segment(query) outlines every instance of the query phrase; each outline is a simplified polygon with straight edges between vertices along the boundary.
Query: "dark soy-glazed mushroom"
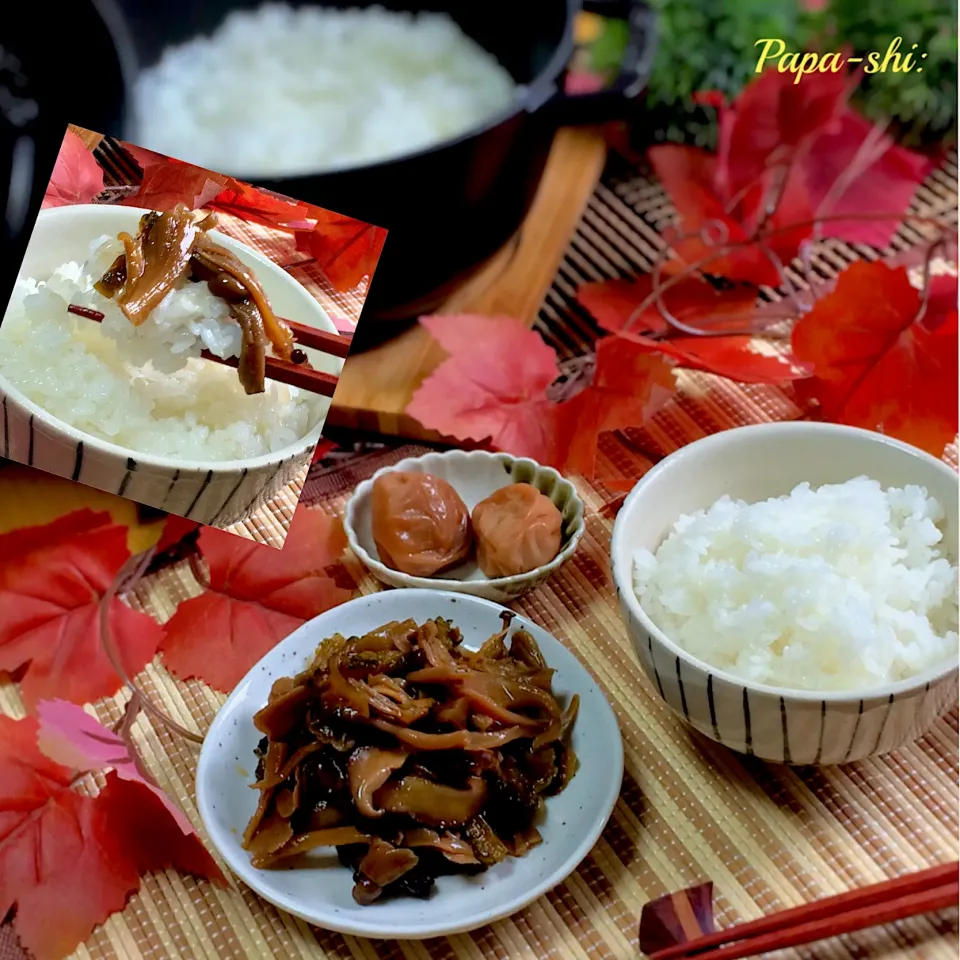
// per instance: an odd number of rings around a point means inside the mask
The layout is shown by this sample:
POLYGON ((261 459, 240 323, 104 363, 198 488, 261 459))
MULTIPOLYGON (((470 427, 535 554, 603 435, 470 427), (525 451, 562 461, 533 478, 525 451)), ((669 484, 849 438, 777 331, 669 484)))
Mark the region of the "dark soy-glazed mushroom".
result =
POLYGON ((509 857, 520 857, 542 840, 537 829, 545 798, 560 792, 576 771, 576 758, 568 742, 579 704, 576 695, 561 705, 552 693, 552 673, 531 635, 520 628, 510 633, 511 614, 504 613, 503 626, 476 651, 464 650, 460 632, 447 620, 391 622, 359 637, 330 636, 319 646, 303 673, 275 681, 267 703, 253 719, 263 738, 256 751, 259 803, 242 839, 255 867, 296 866, 296 858, 319 847, 336 846, 340 860, 353 871, 355 901, 367 905, 388 896, 429 897, 437 877, 453 873, 478 873, 509 857))
POLYGON ((122 233, 117 236, 124 246, 124 251, 95 284, 97 291, 109 299, 113 299, 133 326, 140 326, 171 291, 186 278, 207 283, 208 289, 229 304, 231 315, 241 328, 242 335, 238 377, 247 395, 264 393, 266 353, 268 346, 276 358, 291 360, 295 340, 288 326, 275 315, 267 297, 253 271, 229 250, 216 242, 207 233, 217 225, 216 215, 195 213, 181 203, 169 212, 149 212, 141 217, 137 234, 122 233))

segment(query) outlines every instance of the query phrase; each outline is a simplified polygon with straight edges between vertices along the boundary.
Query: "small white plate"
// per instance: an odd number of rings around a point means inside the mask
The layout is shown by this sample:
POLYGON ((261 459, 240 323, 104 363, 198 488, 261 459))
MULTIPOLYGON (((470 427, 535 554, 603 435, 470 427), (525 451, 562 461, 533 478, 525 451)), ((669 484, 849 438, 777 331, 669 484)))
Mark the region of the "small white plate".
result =
POLYGON ((302 626, 266 655, 239 684, 214 719, 200 753, 196 782, 199 811, 211 840, 232 871, 267 901, 307 921, 344 934, 376 938, 417 939, 466 932, 519 910, 564 880, 591 850, 607 822, 620 791, 623 768, 623 749, 616 718, 602 692, 574 655, 541 628, 517 615, 512 624, 530 631, 549 666, 555 669, 554 688, 562 705, 576 692, 581 702, 571 741, 581 766, 564 791, 546 801, 546 816, 538 826, 544 841, 521 858, 511 858, 475 877, 453 876, 439 878, 429 901, 405 897, 361 907, 352 899, 352 873, 340 864, 332 847, 301 867, 255 870, 241 844, 241 836, 256 806, 257 792, 250 788, 256 763, 254 750, 261 736, 252 725, 252 715, 266 703, 273 680, 299 672, 322 640, 333 634, 358 635, 392 620, 447 618, 462 631, 465 646, 474 649, 500 628, 501 606, 479 598, 423 589, 409 589, 368 595, 338 606, 302 626))
POLYGON ((542 584, 573 556, 585 530, 583 504, 573 484, 554 469, 527 458, 520 458, 501 452, 448 450, 406 459, 377 471, 374 475, 357 486, 344 511, 344 527, 351 550, 378 580, 390 586, 405 588, 422 588, 456 592, 508 604, 542 584), (479 567, 474 553, 464 562, 433 577, 412 576, 388 566, 380 560, 372 529, 372 490, 374 482, 385 473, 400 471, 433 475, 447 481, 459 495, 471 514, 478 503, 505 486, 521 482, 533 485, 556 504, 562 515, 562 542, 558 554, 547 563, 523 574, 496 578, 487 577, 479 567))

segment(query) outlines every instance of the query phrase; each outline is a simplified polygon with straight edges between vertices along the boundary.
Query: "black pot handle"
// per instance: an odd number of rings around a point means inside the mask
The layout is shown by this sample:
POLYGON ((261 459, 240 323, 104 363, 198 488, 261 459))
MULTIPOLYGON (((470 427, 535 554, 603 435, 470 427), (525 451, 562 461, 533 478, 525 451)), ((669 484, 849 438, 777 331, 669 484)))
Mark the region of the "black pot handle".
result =
POLYGON ((583 10, 607 17, 625 19, 629 25, 629 41, 618 76, 610 87, 594 93, 578 94, 557 93, 542 107, 562 125, 594 124, 626 119, 633 103, 645 89, 653 68, 658 36, 656 14, 644 0, 584 0, 583 10))

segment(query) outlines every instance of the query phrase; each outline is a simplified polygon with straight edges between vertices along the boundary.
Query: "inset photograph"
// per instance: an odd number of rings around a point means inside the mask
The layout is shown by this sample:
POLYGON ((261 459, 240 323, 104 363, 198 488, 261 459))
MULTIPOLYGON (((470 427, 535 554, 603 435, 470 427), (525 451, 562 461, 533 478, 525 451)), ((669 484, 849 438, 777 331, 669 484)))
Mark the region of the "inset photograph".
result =
POLYGON ((385 230, 72 125, 66 133, 0 329, 0 456, 279 548, 283 545, 386 235, 385 230))

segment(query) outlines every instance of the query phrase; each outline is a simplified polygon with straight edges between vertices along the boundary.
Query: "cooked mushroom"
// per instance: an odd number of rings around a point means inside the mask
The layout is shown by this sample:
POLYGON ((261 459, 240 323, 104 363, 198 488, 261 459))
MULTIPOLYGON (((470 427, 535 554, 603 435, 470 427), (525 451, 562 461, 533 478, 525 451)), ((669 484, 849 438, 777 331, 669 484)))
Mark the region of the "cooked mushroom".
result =
POLYGON ((410 755, 404 750, 389 750, 372 747, 361 747, 352 754, 348 762, 348 777, 351 794, 358 811, 364 816, 374 818, 382 816, 383 810, 374 806, 373 801, 374 794, 390 778, 391 774, 402 766, 410 755))
POLYGON ((294 347, 293 334, 286 323, 276 316, 254 272, 229 250, 211 238, 207 232, 217 225, 215 215, 200 215, 180 203, 170 212, 152 211, 141 217, 136 237, 125 232, 117 235, 125 250, 94 285, 100 294, 115 301, 128 320, 135 326, 140 326, 185 276, 206 282, 209 290, 229 304, 231 314, 241 328, 242 339, 237 373, 247 395, 264 392, 266 350, 269 345, 275 357, 289 361, 294 347))
POLYGON ((390 895, 427 897, 437 877, 448 872, 478 872, 510 856, 522 856, 542 839, 536 826, 545 798, 561 790, 577 768, 568 738, 579 708, 576 696, 562 707, 551 690, 551 672, 530 634, 518 630, 509 638, 510 617, 476 652, 463 650, 461 634, 446 620, 392 622, 359 637, 334 636, 323 641, 302 673, 275 681, 267 704, 255 715, 255 726, 266 735, 257 750, 260 802, 243 838, 256 866, 265 868, 317 847, 336 845, 340 859, 354 871, 354 898, 363 905, 390 895))

